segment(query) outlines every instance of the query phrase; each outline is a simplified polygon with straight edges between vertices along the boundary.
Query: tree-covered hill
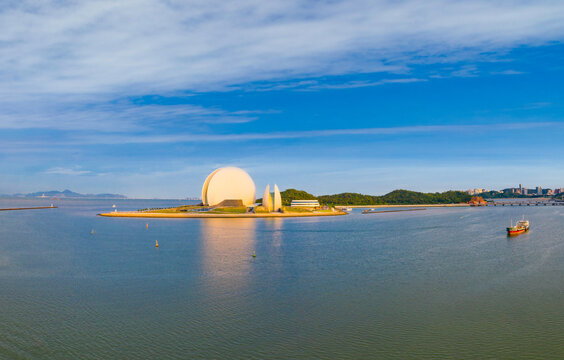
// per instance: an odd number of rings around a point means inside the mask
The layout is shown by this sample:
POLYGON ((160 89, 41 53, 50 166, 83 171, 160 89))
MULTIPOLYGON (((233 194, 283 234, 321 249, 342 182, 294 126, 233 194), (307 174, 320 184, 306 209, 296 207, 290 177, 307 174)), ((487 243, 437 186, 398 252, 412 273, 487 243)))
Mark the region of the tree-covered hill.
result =
POLYGON ((394 205, 431 204, 442 204, 468 202, 472 197, 466 193, 459 191, 448 191, 441 193, 423 193, 405 190, 396 190, 382 196, 365 195, 356 193, 345 193, 333 195, 324 195, 318 197, 319 201, 324 204, 333 205, 394 205))
MULTIPOLYGON (((289 206, 292 200, 311 200, 318 199, 321 204, 332 205, 402 205, 425 204, 439 204, 460 203, 470 201, 471 196, 464 192, 458 191, 448 191, 440 193, 423 193, 405 190, 396 190, 382 196, 367 195, 356 193, 344 193, 332 195, 324 195, 316 197, 311 194, 301 190, 290 189, 281 192, 283 206, 289 206)), ((258 203, 262 202, 262 199, 257 199, 258 203)))
POLYGON ((340 193, 342 194, 328 195, 323 195, 318 197, 318 199, 321 203, 329 205, 373 205, 384 204, 384 203, 381 197, 377 196, 366 195, 357 193, 340 193))

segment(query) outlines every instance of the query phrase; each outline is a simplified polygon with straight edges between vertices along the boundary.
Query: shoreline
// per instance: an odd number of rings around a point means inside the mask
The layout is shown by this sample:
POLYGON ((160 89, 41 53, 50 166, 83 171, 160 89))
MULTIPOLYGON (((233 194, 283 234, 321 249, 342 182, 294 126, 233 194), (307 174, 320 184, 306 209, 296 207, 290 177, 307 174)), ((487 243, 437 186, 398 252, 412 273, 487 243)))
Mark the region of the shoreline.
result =
POLYGON ((337 209, 346 208, 397 208, 430 207, 469 207, 472 205, 464 203, 458 204, 425 204, 403 205, 339 205, 333 206, 337 209))
POLYGON ((425 208, 418 208, 414 209, 407 209, 389 210, 371 211, 366 210, 362 213, 364 214, 385 213, 400 212, 419 211, 426 210, 426 208, 425 208))
POLYGON ((344 215, 348 215, 348 213, 339 211, 340 212, 314 213, 282 213, 246 214, 215 214, 193 213, 148 213, 131 211, 129 212, 113 212, 96 214, 99 216, 108 217, 148 218, 226 218, 278 218, 301 217, 339 216, 344 215))

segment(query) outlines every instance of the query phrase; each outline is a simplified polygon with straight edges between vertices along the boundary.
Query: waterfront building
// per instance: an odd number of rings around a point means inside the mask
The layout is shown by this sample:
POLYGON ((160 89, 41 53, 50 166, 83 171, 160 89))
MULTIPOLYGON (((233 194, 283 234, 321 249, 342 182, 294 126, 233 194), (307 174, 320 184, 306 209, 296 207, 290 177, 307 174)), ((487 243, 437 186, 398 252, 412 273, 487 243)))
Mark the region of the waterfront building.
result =
POLYGON ((466 194, 467 193, 470 195, 475 195, 483 193, 488 191, 484 188, 477 188, 473 189, 470 189, 466 190, 466 194))
POLYGON ((270 192, 270 188, 269 184, 268 184, 265 189, 262 200, 262 205, 267 211, 271 212, 273 209, 272 201, 271 199, 270 192))
POLYGON ((319 207, 320 205, 318 201, 319 200, 292 200, 291 205, 291 207, 299 207, 312 208, 319 207))
POLYGON ((542 189, 539 185, 538 187, 537 185, 536 190, 537 195, 542 195, 543 193, 542 194, 542 189))
POLYGON ((280 192, 278 187, 275 183, 274 188, 274 193, 273 206, 273 210, 278 212, 283 210, 282 205, 282 200, 280 192))
POLYGON ((235 204, 245 206, 249 206, 253 205, 255 201, 256 191, 255 185, 251 177, 242 169, 234 167, 224 167, 213 171, 205 180, 202 190, 202 203, 206 206, 221 206, 222 204, 235 204))

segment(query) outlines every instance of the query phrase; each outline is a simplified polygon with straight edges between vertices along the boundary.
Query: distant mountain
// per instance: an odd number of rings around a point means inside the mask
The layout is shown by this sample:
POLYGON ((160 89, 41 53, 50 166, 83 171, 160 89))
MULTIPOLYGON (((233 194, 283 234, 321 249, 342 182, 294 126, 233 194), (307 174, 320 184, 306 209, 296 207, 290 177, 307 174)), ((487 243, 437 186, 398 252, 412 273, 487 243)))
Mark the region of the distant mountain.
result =
POLYGON ((2 197, 14 197, 37 198, 54 198, 94 198, 117 199, 126 199, 127 197, 123 195, 117 194, 111 194, 107 193, 103 194, 82 194, 71 191, 67 189, 68 190, 61 191, 53 190, 49 191, 37 192, 26 194, 2 195, 2 197))

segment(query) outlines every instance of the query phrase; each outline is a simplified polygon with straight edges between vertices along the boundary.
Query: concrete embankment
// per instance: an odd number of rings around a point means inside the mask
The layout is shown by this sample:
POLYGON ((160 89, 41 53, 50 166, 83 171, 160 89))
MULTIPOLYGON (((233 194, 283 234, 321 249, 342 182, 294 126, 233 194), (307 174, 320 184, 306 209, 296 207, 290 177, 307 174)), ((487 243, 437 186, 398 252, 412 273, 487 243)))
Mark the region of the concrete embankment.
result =
POLYGON ((0 211, 9 211, 26 210, 45 209, 50 209, 57 208, 57 206, 49 206, 45 207, 32 207, 14 208, 4 208, 0 209, 0 211))

